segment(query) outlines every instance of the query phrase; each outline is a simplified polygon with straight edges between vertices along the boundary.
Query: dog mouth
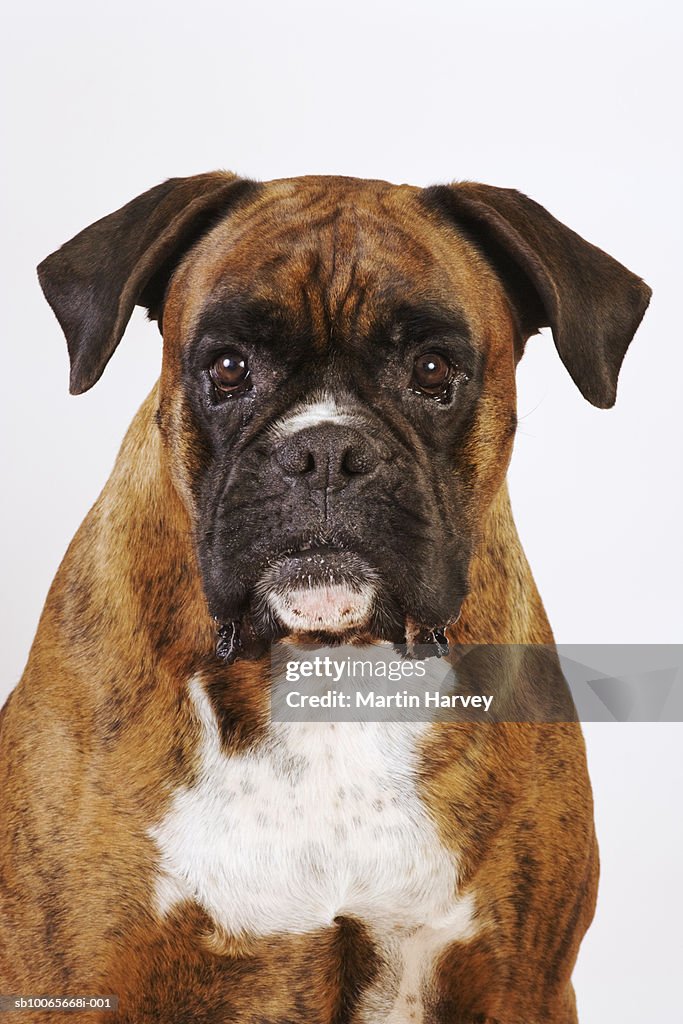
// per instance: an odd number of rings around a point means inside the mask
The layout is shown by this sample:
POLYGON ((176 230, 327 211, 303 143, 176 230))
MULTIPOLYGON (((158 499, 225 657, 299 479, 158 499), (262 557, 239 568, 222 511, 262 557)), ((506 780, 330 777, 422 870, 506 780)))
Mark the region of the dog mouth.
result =
POLYGON ((457 620, 461 601, 457 602, 456 614, 445 616, 441 622, 422 622, 422 616, 411 614, 377 568, 356 551, 316 540, 301 540, 296 547, 282 550, 267 563, 254 583, 252 600, 240 617, 227 620, 216 618, 217 632, 216 655, 228 665, 238 659, 257 659, 266 653, 269 645, 285 639, 328 646, 391 643, 398 652, 420 657, 441 656, 449 652, 445 629, 457 620))
POLYGON ((338 637, 367 628, 372 619, 380 584, 377 572, 357 553, 322 546, 305 546, 286 554, 270 564, 259 580, 256 589, 263 605, 285 632, 295 635, 323 633, 338 637))

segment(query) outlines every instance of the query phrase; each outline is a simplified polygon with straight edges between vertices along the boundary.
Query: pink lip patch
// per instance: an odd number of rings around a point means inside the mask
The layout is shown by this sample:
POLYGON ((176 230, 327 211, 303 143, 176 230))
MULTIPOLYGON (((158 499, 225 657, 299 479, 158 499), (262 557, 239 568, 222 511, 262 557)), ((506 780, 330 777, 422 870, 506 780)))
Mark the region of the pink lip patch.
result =
POLYGON ((374 595, 374 586, 368 585, 356 588, 344 583, 305 587, 274 589, 268 594, 268 601, 273 611, 285 627, 301 632, 311 631, 342 632, 365 625, 370 617, 374 595))

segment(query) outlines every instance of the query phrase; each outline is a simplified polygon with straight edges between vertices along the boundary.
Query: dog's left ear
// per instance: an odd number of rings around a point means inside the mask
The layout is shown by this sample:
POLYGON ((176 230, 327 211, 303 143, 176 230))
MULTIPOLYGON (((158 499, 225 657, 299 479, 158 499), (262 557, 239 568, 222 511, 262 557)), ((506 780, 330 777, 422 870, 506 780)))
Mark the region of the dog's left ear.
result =
POLYGON ((609 408, 615 403, 617 380, 623 358, 648 305, 652 289, 620 263, 555 219, 544 207, 514 190, 466 182, 425 188, 420 196, 427 207, 449 217, 492 261, 507 288, 518 314, 524 341, 542 327, 550 325, 559 356, 584 397, 596 407, 609 408))
POLYGON ((151 318, 159 318, 166 285, 181 256, 242 198, 258 188, 256 183, 227 172, 219 171, 182 178, 169 179, 137 197, 120 209, 87 227, 41 263, 37 269, 41 287, 65 334, 71 363, 70 392, 79 395, 96 383, 119 342, 136 304, 147 307, 151 318))

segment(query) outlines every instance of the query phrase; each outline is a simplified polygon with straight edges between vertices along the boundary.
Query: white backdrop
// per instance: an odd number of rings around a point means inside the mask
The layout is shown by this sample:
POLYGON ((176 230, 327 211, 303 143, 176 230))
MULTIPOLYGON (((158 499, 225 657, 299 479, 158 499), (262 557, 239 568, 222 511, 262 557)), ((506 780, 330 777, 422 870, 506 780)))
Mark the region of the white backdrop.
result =
MULTIPOLYGON (((2 544, 4 561, 1 700, 20 676, 49 582, 75 529, 106 479, 126 425, 158 374, 160 337, 139 310, 102 381, 83 398, 68 397, 66 346, 36 282, 34 265, 76 231, 166 177, 225 167, 260 179, 310 173, 350 174, 424 185, 460 178, 519 188, 645 278, 654 290, 653 302, 623 367, 616 409, 599 412, 580 399, 547 336, 532 339, 519 373, 520 428, 510 476, 517 523, 558 639, 564 643, 681 641, 681 534, 680 413, 683 348, 680 337, 681 249, 680 27, 671 3, 476 1, 456 3, 253 1, 241 3, 62 0, 15 0, 5 11, 2 50, 4 160, 2 274, 3 367, 2 544)), ((670 1019, 679 1008, 681 807, 681 725, 592 726, 586 728, 602 848, 603 878, 597 919, 584 945, 575 977, 583 1024, 670 1019)))

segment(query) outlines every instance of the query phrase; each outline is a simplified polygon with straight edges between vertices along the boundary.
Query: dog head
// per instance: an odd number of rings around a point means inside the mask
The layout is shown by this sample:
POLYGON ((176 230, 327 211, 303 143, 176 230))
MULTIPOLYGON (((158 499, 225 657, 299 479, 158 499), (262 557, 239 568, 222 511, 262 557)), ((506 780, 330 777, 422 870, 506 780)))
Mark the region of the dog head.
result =
POLYGON ((506 473, 516 425, 514 372, 528 336, 550 325, 559 355, 585 398, 601 408, 613 405, 621 361, 649 302, 650 290, 641 280, 518 192, 469 183, 423 189, 355 178, 309 177, 257 183, 219 172, 161 184, 79 234, 39 266, 40 283, 66 334, 71 361, 71 390, 78 394, 95 384, 121 337, 135 304, 144 305, 161 326, 164 342, 158 421, 171 474, 193 521, 198 562, 209 609, 217 621, 264 643, 289 634, 331 641, 417 639, 455 620, 467 590, 468 566, 482 520, 506 473))

